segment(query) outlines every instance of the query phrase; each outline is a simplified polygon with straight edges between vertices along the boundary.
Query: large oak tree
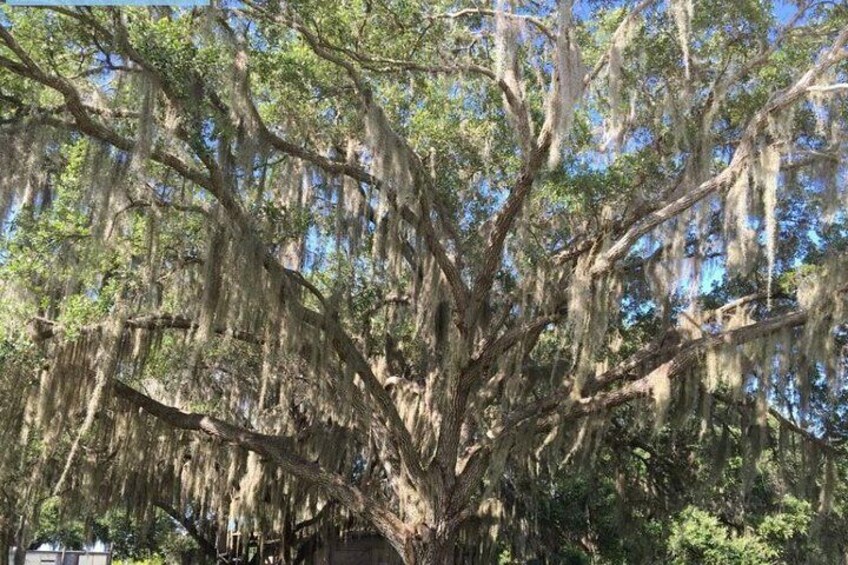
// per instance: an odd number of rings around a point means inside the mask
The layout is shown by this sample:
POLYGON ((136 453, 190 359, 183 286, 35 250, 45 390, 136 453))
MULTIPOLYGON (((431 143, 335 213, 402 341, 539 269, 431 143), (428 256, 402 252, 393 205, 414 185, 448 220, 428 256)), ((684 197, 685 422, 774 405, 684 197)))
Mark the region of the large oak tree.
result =
MULTIPOLYGON (((832 459, 837 456, 830 426, 846 376, 840 351, 848 285, 844 239, 848 11, 838 3, 801 0, 790 5, 752 0, 462 3, 390 1, 246 1, 190 10, 2 7, 0 22, 0 217, 3 221, 0 367, 3 371, 0 523, 5 543, 26 541, 29 515, 47 495, 148 509, 158 504, 219 528, 279 535, 284 547, 322 520, 377 530, 408 564, 488 561, 504 533, 532 527, 511 514, 501 478, 516 473, 528 480, 591 449, 620 408, 644 415, 643 434, 662 427, 671 404, 709 424, 712 406, 718 402, 750 415, 750 442, 762 445, 777 423, 832 459)), ((810 469, 822 473, 822 492, 832 490, 832 463, 810 469)))

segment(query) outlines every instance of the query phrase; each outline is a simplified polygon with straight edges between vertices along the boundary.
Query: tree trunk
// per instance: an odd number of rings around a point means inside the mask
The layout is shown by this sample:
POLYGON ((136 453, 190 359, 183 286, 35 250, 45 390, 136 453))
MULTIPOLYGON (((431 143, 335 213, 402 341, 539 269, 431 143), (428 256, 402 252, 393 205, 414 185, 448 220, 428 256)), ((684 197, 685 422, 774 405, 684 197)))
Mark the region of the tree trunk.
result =
POLYGON ((411 542, 412 550, 410 555, 409 551, 404 561, 408 565, 454 565, 455 544, 453 535, 438 534, 430 529, 425 535, 411 542))
POLYGON ((422 547, 417 547, 415 551, 414 561, 407 565, 453 565, 454 561, 454 552, 453 547, 447 547, 435 544, 429 544, 422 547))
POLYGON ((26 559, 27 547, 29 546, 27 533, 26 522, 22 520, 14 537, 15 549, 12 560, 14 565, 25 565, 26 559))
POLYGON ((13 536, 7 527, 0 527, 0 565, 9 565, 9 556, 11 548, 11 544, 13 536))

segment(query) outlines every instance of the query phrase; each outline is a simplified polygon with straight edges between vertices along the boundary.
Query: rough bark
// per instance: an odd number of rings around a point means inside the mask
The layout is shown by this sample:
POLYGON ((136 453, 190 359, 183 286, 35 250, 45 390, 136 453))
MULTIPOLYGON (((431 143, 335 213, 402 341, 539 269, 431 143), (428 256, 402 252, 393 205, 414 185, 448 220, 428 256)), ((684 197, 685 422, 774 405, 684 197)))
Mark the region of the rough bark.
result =
POLYGON ((0 565, 9 565, 9 556, 12 543, 12 537, 13 537, 9 528, 3 524, 0 524, 0 548, 0 565))
POLYGON ((411 552, 403 557, 406 565, 453 565, 455 561, 455 532, 447 531, 445 527, 437 530, 427 528, 414 538, 411 544, 411 552))

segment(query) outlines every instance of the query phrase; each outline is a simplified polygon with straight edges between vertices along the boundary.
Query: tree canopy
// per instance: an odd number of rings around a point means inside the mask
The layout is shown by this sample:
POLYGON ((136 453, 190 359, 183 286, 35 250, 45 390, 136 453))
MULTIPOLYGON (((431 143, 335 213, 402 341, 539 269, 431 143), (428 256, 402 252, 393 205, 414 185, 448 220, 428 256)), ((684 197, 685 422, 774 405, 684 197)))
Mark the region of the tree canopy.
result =
POLYGON ((636 534, 606 550, 567 509, 587 496, 581 512, 615 497, 624 508, 604 512, 621 526, 642 511, 642 536, 661 507, 677 521, 664 523, 670 561, 682 563, 766 562, 833 562, 847 550, 839 539, 846 412, 846 127, 848 123, 848 9, 839 2, 746 0, 414 2, 407 0, 247 0, 195 8, 0 8, 0 547, 29 545, 45 501, 58 499, 70 517, 121 506, 141 521, 165 507, 214 555, 214 534, 232 528, 288 561, 325 532, 377 531, 407 564, 545 559, 547 531, 612 560, 641 555, 636 534), (697 501, 705 492, 731 497, 732 510, 697 501), (804 555, 800 536, 809 536, 817 550, 804 555))

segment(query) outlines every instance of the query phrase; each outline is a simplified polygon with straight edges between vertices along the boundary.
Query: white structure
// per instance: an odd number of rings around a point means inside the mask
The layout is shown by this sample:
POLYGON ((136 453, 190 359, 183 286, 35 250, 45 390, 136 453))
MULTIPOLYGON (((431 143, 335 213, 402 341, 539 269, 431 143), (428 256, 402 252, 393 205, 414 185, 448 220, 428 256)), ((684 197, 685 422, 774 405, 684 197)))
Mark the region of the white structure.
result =
MULTIPOLYGON (((111 565, 111 553, 102 551, 83 551, 61 550, 56 551, 48 550, 30 550, 26 552, 25 565, 111 565)), ((13 562, 13 551, 10 555, 10 563, 13 562)))

